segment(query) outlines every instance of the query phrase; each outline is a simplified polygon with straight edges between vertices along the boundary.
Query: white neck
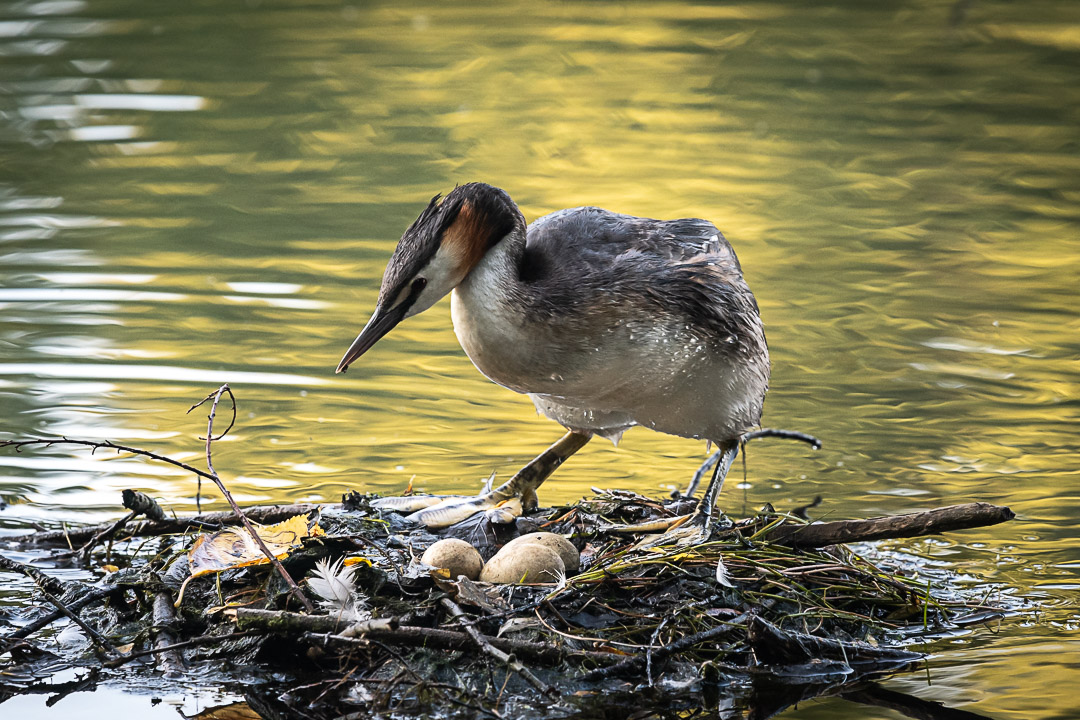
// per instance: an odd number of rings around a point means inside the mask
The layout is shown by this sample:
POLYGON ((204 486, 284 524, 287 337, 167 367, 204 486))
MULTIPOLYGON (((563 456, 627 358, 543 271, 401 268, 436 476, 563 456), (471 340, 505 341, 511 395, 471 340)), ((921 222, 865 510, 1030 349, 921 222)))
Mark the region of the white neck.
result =
POLYGON ((451 311, 455 332, 464 350, 479 370, 494 381, 522 392, 514 380, 519 368, 514 349, 528 347, 528 330, 523 325, 519 304, 521 300, 520 265, 525 246, 525 229, 517 229, 494 245, 455 289, 451 299, 451 311))

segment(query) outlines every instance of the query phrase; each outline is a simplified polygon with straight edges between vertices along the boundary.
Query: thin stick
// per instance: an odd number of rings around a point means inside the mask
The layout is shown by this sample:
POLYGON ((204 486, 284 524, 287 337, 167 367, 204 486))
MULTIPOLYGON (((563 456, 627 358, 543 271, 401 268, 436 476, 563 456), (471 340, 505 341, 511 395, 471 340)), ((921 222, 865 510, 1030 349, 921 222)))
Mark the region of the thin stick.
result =
POLYGON ((31 579, 41 587, 57 595, 62 595, 66 593, 69 588, 68 584, 58 579, 50 577, 39 570, 29 565, 12 560, 4 556, 0 556, 0 569, 21 573, 31 579))
MULTIPOLYGON (((63 612, 57 609, 33 621, 0 639, 0 653, 11 643, 26 638, 60 618, 65 616, 63 612)), ((115 585, 93 590, 67 606, 72 612, 76 612, 87 605, 109 595, 118 589, 115 585)))
MULTIPOLYGON (((514 655, 508 654, 492 646, 485 636, 478 631, 473 625, 464 625, 465 630, 481 650, 483 652, 498 661, 506 665, 536 689, 550 697, 558 697, 559 693, 555 688, 543 682, 524 666, 514 655)), ((462 619, 466 617, 464 612, 451 598, 442 598, 441 603, 455 618, 462 619)))
POLYGON ((654 646, 660 634, 671 616, 664 617, 658 625, 651 638, 646 651, 646 674, 647 682, 650 687, 653 685, 652 664, 654 646))
MULTIPOLYGON (((658 649, 651 655, 654 660, 659 661, 669 656, 704 642, 722 637, 733 632, 738 626, 745 625, 750 616, 750 613, 744 613, 732 620, 707 630, 688 636, 684 637, 658 649)), ((581 681, 590 682, 621 674, 631 670, 636 671, 648 662, 648 656, 639 654, 630 657, 618 663, 591 671, 582 676, 581 681)))
MULTIPOLYGON (((229 426, 220 434, 212 440, 219 440, 226 436, 235 425, 237 417, 237 405, 235 397, 227 384, 221 387, 229 394, 232 401, 232 416, 229 426)), ((197 408, 213 398, 215 409, 222 390, 219 389, 216 393, 211 393, 197 403, 193 404, 186 412, 186 414, 197 408)), ((208 436, 207 440, 212 439, 208 436)))
POLYGON ((274 554, 266 545, 233 498, 218 475, 212 464, 212 456, 213 426, 218 404, 222 395, 227 392, 233 398, 229 385, 225 384, 220 387, 215 394, 208 419, 206 442, 206 459, 209 472, 207 476, 216 485, 228 502, 236 515, 255 541, 261 550, 288 585, 290 592, 309 613, 314 612, 314 607, 306 597, 274 554))
MULTIPOLYGON (((234 427, 237 416, 237 402, 230 388, 226 384, 225 387, 231 399, 232 413, 232 418, 229 425, 217 438, 213 438, 209 431, 206 439, 208 446, 208 453, 210 440, 218 440, 224 437, 234 427)), ((212 398, 214 398, 213 408, 215 411, 221 392, 219 388, 215 397, 215 393, 211 393, 197 403, 193 404, 186 412, 187 415, 193 410, 200 406, 212 398)), ((197 512, 201 512, 201 477, 197 479, 196 506, 197 512)), ((213 417, 213 410, 210 416, 213 417)))
POLYGON ((42 584, 38 583, 39 590, 47 600, 84 631, 98 649, 107 655, 120 656, 123 654, 118 650, 99 633, 84 622, 80 617, 70 610, 58 599, 49 592, 42 584))
MULTIPOLYGON (((359 640, 347 636, 350 623, 327 615, 303 615, 296 613, 248 608, 236 608, 237 628, 256 627, 287 635, 308 633, 337 642, 362 644, 359 640)), ((443 629, 402 625, 394 627, 377 625, 373 622, 364 627, 364 638, 383 641, 390 644, 466 651, 475 650, 476 644, 467 633, 443 629)), ((550 642, 535 642, 485 636, 486 641, 499 649, 530 661, 552 666, 562 665, 567 659, 609 662, 621 657, 611 653, 583 650, 570 650, 561 648, 550 642)))
POLYGON ((104 538, 111 537, 122 528, 131 520, 138 515, 134 512, 130 512, 104 530, 94 536, 80 548, 79 552, 83 564, 89 564, 93 550, 104 538))
POLYGON ((66 444, 86 446, 96 449, 114 449, 120 452, 126 452, 147 457, 179 467, 203 478, 212 479, 209 473, 186 463, 153 452, 107 441, 95 441, 72 439, 62 435, 59 439, 34 437, 21 440, 10 440, 0 441, 0 447, 14 447, 17 452, 21 452, 22 447, 33 445, 42 445, 46 447, 66 444))
MULTIPOLYGON (((199 515, 182 516, 159 521, 151 520, 140 520, 129 524, 125 532, 126 537, 148 537, 180 533, 193 529, 219 529, 224 526, 241 524, 231 509, 227 511, 210 512, 199 515)), ((245 515, 256 522, 267 524, 281 521, 299 514, 311 512, 320 506, 313 504, 296 504, 292 505, 250 507, 245 510, 245 515)), ((66 542, 64 531, 43 531, 26 535, 7 537, 4 541, 26 545, 36 545, 66 542)), ((97 534, 107 530, 115 523, 107 523, 68 530, 66 534, 78 542, 83 542, 97 534)))

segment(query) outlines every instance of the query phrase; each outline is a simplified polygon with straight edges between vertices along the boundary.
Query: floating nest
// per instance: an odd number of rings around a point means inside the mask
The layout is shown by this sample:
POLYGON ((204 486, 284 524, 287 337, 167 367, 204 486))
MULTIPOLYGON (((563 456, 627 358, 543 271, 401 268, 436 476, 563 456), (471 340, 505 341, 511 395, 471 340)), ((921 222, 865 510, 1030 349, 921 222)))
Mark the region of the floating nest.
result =
POLYGON ((253 508, 245 514, 264 525, 290 519, 306 528, 287 549, 274 548, 280 569, 258 559, 209 568, 191 552, 236 518, 225 512, 183 519, 134 520, 133 514, 111 525, 8 539, 10 545, 57 545, 52 564, 84 561, 101 577, 94 585, 62 580, 8 559, 0 567, 32 576, 53 612, 29 619, 0 639, 0 696, 28 692, 37 677, 60 662, 85 668, 92 683, 104 672, 152 673, 178 682, 195 674, 238 692, 257 715, 265 718, 470 717, 683 717, 707 710, 711 718, 766 718, 805 698, 830 694, 865 703, 902 707, 931 718, 937 705, 885 690, 871 681, 922 664, 921 646, 957 628, 994 621, 1013 611, 1002 596, 968 596, 939 574, 932 583, 919 565, 841 542, 932 533, 1008 520, 1009 509, 976 504, 890 518, 810 525, 804 513, 765 509, 743 520, 718 519, 709 542, 686 547, 640 549, 637 537, 613 531, 613 526, 685 513, 687 501, 655 499, 625 491, 598 491, 576 504, 546 509, 498 526, 481 516, 436 533, 371 508, 371 496, 350 494, 339 508, 253 508), (418 562, 426 548, 443 537, 463 538, 487 560, 510 539, 540 530, 564 535, 580 552, 581 571, 533 584, 490 584, 457 577, 418 562), (35 634, 66 613, 79 618, 92 641, 62 658, 37 641, 35 634))

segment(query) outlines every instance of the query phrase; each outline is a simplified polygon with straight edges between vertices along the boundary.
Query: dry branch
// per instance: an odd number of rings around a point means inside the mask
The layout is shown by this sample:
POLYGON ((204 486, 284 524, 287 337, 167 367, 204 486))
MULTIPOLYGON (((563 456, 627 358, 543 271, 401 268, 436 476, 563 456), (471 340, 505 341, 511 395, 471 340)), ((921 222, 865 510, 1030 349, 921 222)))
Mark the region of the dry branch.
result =
POLYGON ((203 635, 169 645, 163 645, 136 652, 132 652, 104 663, 106 667, 114 668, 119 667, 135 659, 148 656, 179 651, 186 648, 205 645, 218 644, 238 639, 252 637, 256 632, 238 632, 221 635, 203 635))
POLYGON ((158 592, 154 595, 153 612, 154 647, 158 652, 156 656, 156 661, 163 674, 167 677, 180 677, 184 671, 184 662, 182 652, 172 647, 175 643, 172 630, 177 620, 173 604, 172 592, 166 589, 158 592))
POLYGON ((23 574, 36 583, 42 588, 56 595, 64 595, 70 586, 65 582, 47 575, 32 566, 0 556, 0 570, 6 570, 23 574))
MULTIPOLYGON (((238 525, 240 521, 232 511, 205 513, 191 516, 171 518, 161 521, 146 520, 127 524, 125 532, 130 537, 146 537, 182 533, 188 530, 219 529, 224 526, 238 525)), ((64 531, 37 532, 30 534, 6 538, 5 541, 23 545, 66 544, 68 537, 74 543, 85 542, 100 533, 108 531, 116 523, 106 523, 64 531)), ((263 506, 247 509, 243 512, 250 520, 264 524, 276 523, 302 513, 310 512, 320 507, 314 503, 276 506, 263 506)))
POLYGON ((993 525, 1013 519, 1015 515, 1009 508, 985 503, 969 503, 904 515, 800 525, 783 525, 770 532, 767 537, 769 541, 803 549, 818 548, 837 544, 922 536, 952 531, 993 525))
POLYGON ((205 455, 210 479, 219 489, 231 507, 236 516, 274 568, 287 584, 290 593, 309 613, 314 612, 314 607, 275 555, 268 547, 263 539, 256 531, 249 519, 240 508, 213 467, 212 460, 212 442, 222 437, 233 427, 232 422, 222 434, 215 438, 213 432, 217 408, 222 395, 226 393, 232 398, 234 421, 236 401, 229 386, 225 383, 217 391, 188 410, 194 409, 212 396, 213 400, 208 418, 207 433, 205 440, 205 455))
POLYGON ((110 657, 117 657, 123 654, 97 631, 91 627, 39 583, 39 589, 43 596, 81 629, 90 639, 96 650, 110 657))
POLYGON ((78 552, 84 564, 89 564, 94 548, 104 540, 112 537, 131 520, 138 515, 134 512, 129 512, 106 529, 95 535, 81 547, 78 552))
MULTIPOLYGON (((40 617, 11 633, 0 638, 0 653, 11 642, 25 638, 42 629, 65 615, 61 610, 57 609, 40 617)), ((70 603, 66 608, 72 612, 77 612, 84 607, 101 599, 117 591, 117 586, 109 586, 91 590, 78 599, 70 603)))
POLYGON ((48 447, 53 445, 70 444, 86 446, 96 449, 107 448, 152 458, 182 468, 195 474, 199 479, 201 491, 201 479, 206 478, 213 482, 223 494, 239 520, 288 586, 290 594, 309 612, 315 610, 310 602, 252 526, 250 521, 241 510, 218 475, 212 464, 212 442, 225 436, 233 426, 236 416, 236 399, 227 383, 190 408, 189 412, 212 398, 211 410, 209 414, 205 442, 206 471, 162 455, 141 449, 105 441, 72 440, 65 437, 57 439, 32 438, 24 440, 0 441, 0 447, 13 447, 17 452, 26 446, 41 445, 48 447), (226 393, 232 401, 233 419, 226 430, 216 437, 213 432, 217 408, 221 398, 226 393))

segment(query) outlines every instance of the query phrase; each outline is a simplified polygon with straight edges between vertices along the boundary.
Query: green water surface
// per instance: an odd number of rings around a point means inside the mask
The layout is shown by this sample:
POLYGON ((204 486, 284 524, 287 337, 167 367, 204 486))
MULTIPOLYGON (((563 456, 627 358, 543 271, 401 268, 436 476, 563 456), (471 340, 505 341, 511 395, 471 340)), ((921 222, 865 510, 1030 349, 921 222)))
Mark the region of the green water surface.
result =
MULTIPOLYGON (((946 641, 924 675, 894 678, 886 686, 994 718, 1080 718, 1080 635, 1077 631, 1080 406, 1080 3, 1061 1, 651 3, 27 0, 0 4, 0 432, 113 439, 197 463, 205 415, 184 410, 225 381, 241 403, 237 429, 216 447, 215 464, 242 503, 336 500, 347 489, 394 492, 409 482, 432 491, 474 491, 493 469, 505 477, 561 434, 525 398, 490 383, 471 366, 453 335, 446 301, 398 328, 342 377, 333 368, 373 307, 383 266, 402 231, 433 194, 474 179, 505 187, 529 218, 583 203, 657 218, 708 217, 732 240, 762 309, 774 364, 764 423, 815 433, 827 446, 816 454, 788 442, 751 446, 746 484, 733 476, 722 501, 733 515, 769 502, 783 509, 823 496, 818 518, 864 517, 980 500, 1011 506, 1019 518, 1008 525, 889 545, 957 573, 957 584, 1026 598, 1041 609, 946 641)), ((0 527, 116 518, 120 489, 145 489, 177 513, 194 509, 195 479, 169 467, 64 449, 0 455, 0 527)), ((704 444, 634 429, 617 447, 592 442, 540 490, 546 502, 573 500, 598 485, 658 494, 685 482, 704 455, 704 444)), ((53 718, 74 702, 104 718, 113 699, 102 693, 46 707, 40 695, 0 704, 0 715, 53 718)), ((805 703, 784 718, 900 718, 895 712, 832 699, 805 703)), ((8 583, 0 593, 4 608, 25 602, 30 588, 8 583)))

